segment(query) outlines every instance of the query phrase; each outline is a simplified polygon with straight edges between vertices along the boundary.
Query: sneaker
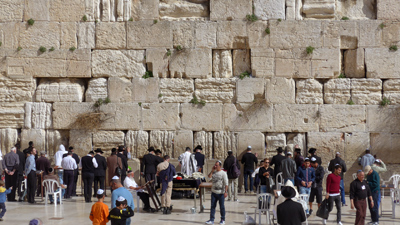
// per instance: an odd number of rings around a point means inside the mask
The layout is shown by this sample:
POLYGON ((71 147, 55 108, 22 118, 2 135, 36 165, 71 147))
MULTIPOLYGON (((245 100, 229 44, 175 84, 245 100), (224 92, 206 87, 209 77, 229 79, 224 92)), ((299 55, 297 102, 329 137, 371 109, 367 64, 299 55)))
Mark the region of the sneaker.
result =
POLYGON ((325 219, 323 219, 323 225, 326 225, 327 224, 327 220, 325 219))
POLYGON ((341 221, 340 221, 336 224, 339 225, 343 225, 341 221))
POLYGON ((208 220, 210 221, 205 222, 205 224, 214 224, 214 221, 208 220))
POLYGON ((224 220, 223 220, 221 220, 219 224, 221 225, 226 223, 225 222, 224 220))
POLYGON ((311 208, 309 211, 309 215, 311 215, 313 211, 311 208))

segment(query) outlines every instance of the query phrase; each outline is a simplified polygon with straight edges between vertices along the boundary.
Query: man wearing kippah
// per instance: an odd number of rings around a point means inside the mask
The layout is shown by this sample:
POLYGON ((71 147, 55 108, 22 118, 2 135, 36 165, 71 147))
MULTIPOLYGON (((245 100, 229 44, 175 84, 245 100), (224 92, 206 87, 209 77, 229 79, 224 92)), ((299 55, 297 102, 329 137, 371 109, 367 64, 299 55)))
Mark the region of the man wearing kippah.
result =
MULTIPOLYGON (((134 210, 134 203, 132 194, 125 188, 122 186, 121 181, 118 176, 113 176, 110 185, 113 191, 112 190, 111 203, 111 208, 115 209, 114 208, 116 207, 116 203, 118 198, 123 197, 126 201, 126 205, 132 210, 134 210)), ((131 218, 127 218, 126 221, 126 225, 130 225, 131 221, 131 218)), ((123 224, 121 223, 113 223, 112 221, 112 224, 123 224)))

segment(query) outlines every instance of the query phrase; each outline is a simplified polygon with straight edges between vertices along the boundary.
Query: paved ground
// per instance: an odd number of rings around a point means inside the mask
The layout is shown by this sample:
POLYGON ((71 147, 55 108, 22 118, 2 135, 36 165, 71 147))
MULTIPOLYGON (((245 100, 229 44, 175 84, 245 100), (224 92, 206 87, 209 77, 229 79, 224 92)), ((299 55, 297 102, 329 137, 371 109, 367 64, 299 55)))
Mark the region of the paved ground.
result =
MULTIPOLYGON (((89 215, 92 204, 84 202, 83 197, 74 197, 72 200, 66 201, 60 206, 49 205, 45 206, 37 197, 38 204, 33 205, 26 203, 6 203, 7 211, 3 221, 0 224, 15 225, 21 225, 28 224, 28 221, 33 218, 41 218, 45 224, 58 225, 69 225, 73 224, 78 225, 90 225, 89 215)), ((145 212, 136 213, 132 220, 132 224, 160 224, 164 225, 195 224, 202 224, 209 219, 210 198, 210 194, 206 194, 205 213, 200 213, 192 214, 189 209, 193 207, 193 200, 189 199, 177 200, 173 200, 173 212, 169 215, 164 215, 160 212, 156 213, 143 213, 145 212)), ((239 195, 240 202, 226 202, 226 224, 241 224, 244 220, 244 212, 252 213, 251 216, 254 217, 255 202, 255 195, 239 195)), ((343 224, 354 224, 355 212, 348 206, 342 209, 342 220, 343 224)), ((397 219, 391 219, 391 215, 384 215, 381 219, 380 225, 389 225, 400 224, 400 206, 396 208, 397 219)), ((312 215, 309 219, 309 225, 318 225, 322 224, 322 220, 312 215)), ((383 210, 391 210, 390 197, 383 198, 383 210)), ((334 208, 328 221, 328 224, 336 224, 336 211, 334 208)), ((219 210, 217 205, 216 219, 219 223, 219 210)), ((110 197, 108 197, 105 202, 110 206, 110 197)), ((368 212, 367 219, 367 223, 371 220, 368 212)), ((264 215, 262 224, 266 224, 266 220, 264 215)), ((312 208, 317 209, 316 205, 312 208)))

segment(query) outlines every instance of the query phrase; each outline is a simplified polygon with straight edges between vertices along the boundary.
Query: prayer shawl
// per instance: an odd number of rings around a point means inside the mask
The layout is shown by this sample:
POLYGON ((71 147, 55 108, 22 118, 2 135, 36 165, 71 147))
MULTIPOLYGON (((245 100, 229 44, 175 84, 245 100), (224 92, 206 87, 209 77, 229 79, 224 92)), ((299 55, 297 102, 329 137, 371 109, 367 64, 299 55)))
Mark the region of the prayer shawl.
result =
POLYGON ((174 177, 176 173, 175 171, 175 167, 171 164, 165 161, 162 163, 161 163, 159 167, 162 170, 159 172, 159 176, 162 184, 161 195, 163 195, 166 191, 168 187, 168 183, 172 181, 173 179, 173 175, 174 177), (165 163, 168 166, 166 167, 165 163), (164 169, 165 167, 167 168, 165 169, 164 169))
POLYGON ((188 151, 185 151, 187 152, 181 154, 178 159, 178 160, 181 164, 181 173, 185 174, 190 177, 191 177, 194 172, 196 172, 197 165, 197 161, 195 159, 195 155, 188 151))

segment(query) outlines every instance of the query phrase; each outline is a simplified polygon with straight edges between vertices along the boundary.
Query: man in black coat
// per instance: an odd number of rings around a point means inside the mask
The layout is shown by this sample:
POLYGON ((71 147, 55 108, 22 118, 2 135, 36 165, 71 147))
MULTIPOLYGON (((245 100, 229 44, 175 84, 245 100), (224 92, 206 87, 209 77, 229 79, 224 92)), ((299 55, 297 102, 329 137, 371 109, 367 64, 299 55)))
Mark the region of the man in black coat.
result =
POLYGON ((155 180, 155 175, 157 171, 157 165, 163 161, 161 158, 156 156, 154 147, 150 147, 148 150, 149 153, 143 156, 142 162, 141 165, 141 175, 146 177, 145 178, 146 182, 153 180, 155 180))
POLYGON ((25 154, 20 150, 20 146, 18 143, 15 147, 17 148, 17 152, 16 153, 18 154, 20 162, 18 167, 17 184, 15 188, 19 197, 18 201, 21 202, 23 201, 22 197, 24 193, 23 192, 21 189, 22 183, 24 180, 24 170, 26 161, 25 154))
POLYGON ((332 159, 329 164, 328 170, 332 172, 333 173, 335 169, 335 165, 338 164, 342 167, 342 170, 340 174, 341 178, 340 185, 340 189, 342 206, 347 206, 346 204, 345 197, 344 182, 343 178, 344 174, 347 170, 346 164, 344 160, 342 159, 341 158, 341 154, 338 152, 337 151, 335 159, 332 159))
POLYGON ((199 172, 203 172, 203 169, 205 158, 204 154, 201 153, 202 149, 203 148, 199 145, 194 149, 195 155, 195 159, 197 162, 197 171, 199 172))
POLYGON ((126 177, 126 173, 128 168, 127 158, 124 154, 124 148, 123 146, 119 146, 118 148, 118 152, 117 156, 121 158, 122 163, 121 168, 122 166, 121 171, 121 182, 123 183, 126 177))
POLYGON ((246 148, 246 153, 242 156, 241 163, 244 164, 244 179, 245 193, 249 192, 248 191, 248 176, 250 179, 250 192, 253 193, 253 180, 252 173, 254 172, 254 168, 256 164, 257 166, 258 161, 256 156, 251 152, 252 150, 251 146, 248 146, 247 150, 246 148))
POLYGON ((94 172, 96 167, 97 169, 98 165, 96 160, 94 157, 94 152, 90 151, 88 155, 84 156, 81 160, 82 172, 82 178, 84 185, 84 192, 85 202, 90 203, 88 202, 93 202, 91 201, 92 193, 92 184, 94 180, 94 172))
POLYGON ((310 148, 308 152, 310 153, 310 158, 309 156, 310 160, 313 156, 315 158, 317 163, 319 164, 317 165, 322 165, 321 157, 317 156, 315 153, 317 150, 314 148, 310 148))
MULTIPOLYGON (((277 155, 273 156, 271 162, 270 161, 270 166, 274 166, 274 178, 276 177, 278 173, 282 172, 281 169, 281 163, 285 158, 286 160, 285 156, 282 155, 283 150, 282 147, 279 147, 275 150, 277 151, 277 155)), ((281 182, 280 180, 279 182, 281 182)))
MULTIPOLYGON (((97 193, 98 187, 100 183, 100 189, 105 190, 105 178, 106 174, 107 164, 105 157, 102 156, 103 152, 100 147, 95 150, 95 154, 96 153, 94 157, 96 159, 98 166, 94 171, 94 193, 97 193)), ((96 195, 92 196, 95 197, 96 195)))
POLYGON ((232 201, 238 202, 238 177, 233 177, 230 169, 235 162, 239 171, 241 167, 240 166, 239 162, 235 156, 234 156, 232 151, 230 149, 228 152, 228 156, 225 160, 223 166, 223 168, 226 172, 227 170, 228 182, 228 201, 234 200, 232 201), (233 199, 232 196, 232 191, 233 193, 233 199), (232 188, 232 184, 233 182, 233 186, 232 188))
POLYGON ((309 214, 308 216, 312 214, 313 210, 312 209, 312 204, 314 201, 314 197, 315 197, 319 208, 322 202, 322 191, 323 189, 322 184, 324 177, 325 171, 324 173, 324 168, 320 165, 315 157, 312 157, 311 160, 311 166, 314 168, 315 172, 315 179, 311 186, 311 192, 309 196, 309 214))
POLYGON ((283 188, 282 186, 281 194, 286 198, 285 202, 282 203, 277 206, 277 216, 278 224, 283 225, 300 225, 303 223, 302 222, 306 221, 306 217, 305 212, 301 204, 297 202, 295 202, 291 199, 296 195, 295 189, 289 186, 284 186, 283 188))

